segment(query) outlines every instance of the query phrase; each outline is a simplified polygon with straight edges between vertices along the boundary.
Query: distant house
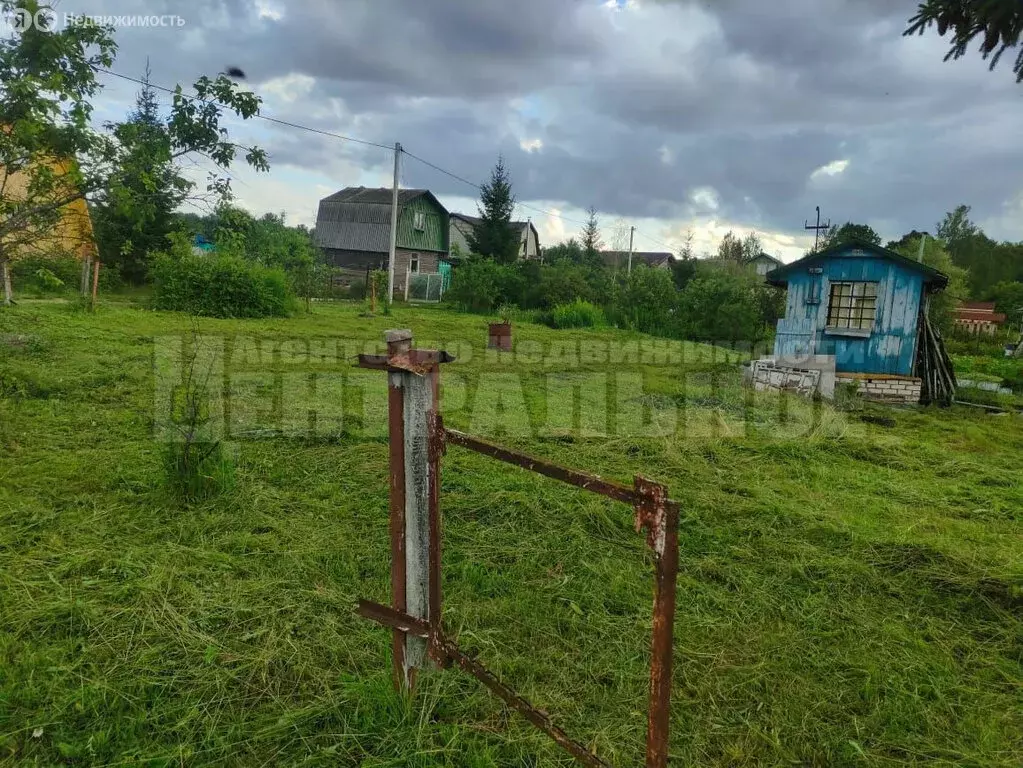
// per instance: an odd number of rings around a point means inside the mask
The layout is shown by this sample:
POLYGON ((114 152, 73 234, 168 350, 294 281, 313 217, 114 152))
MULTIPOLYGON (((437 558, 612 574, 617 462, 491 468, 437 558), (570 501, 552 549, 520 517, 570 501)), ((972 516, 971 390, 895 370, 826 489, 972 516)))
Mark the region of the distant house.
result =
MULTIPOLYGON (((471 252, 469 241, 475 227, 481 221, 479 217, 458 213, 451 213, 449 239, 452 252, 459 252, 464 256, 471 252)), ((528 260, 538 258, 541 252, 536 227, 530 222, 512 221, 511 226, 519 235, 520 242, 519 251, 519 258, 528 260)))
MULTIPOLYGON (((670 269, 675 257, 671 252, 654 252, 632 251, 631 256, 632 266, 643 265, 657 269, 670 269)), ((630 251, 602 251, 601 256, 606 266, 613 269, 628 269, 630 251)))
POLYGON ((1006 320, 1006 315, 995 312, 995 302, 968 302, 955 309, 955 326, 959 329, 975 334, 982 334, 994 335, 1006 320))
POLYGON ((758 275, 762 276, 766 276, 768 272, 784 265, 782 261, 766 253, 762 252, 760 254, 749 261, 748 264, 752 266, 758 275))
POLYGON ((194 235, 192 242, 192 251, 193 255, 202 255, 214 252, 215 250, 215 244, 207 239, 204 235, 198 233, 194 235))
MULTIPOLYGON (((52 254, 57 253, 81 259, 93 259, 99 256, 89 210, 85 198, 78 198, 60 208, 59 216, 52 226, 45 231, 33 232, 28 240, 17 244, 13 249, 16 253, 33 254, 52 254)), ((40 160, 38 164, 48 167, 55 178, 52 194, 48 198, 55 200, 73 196, 77 190, 73 181, 78 162, 70 158, 40 160)), ((0 187, 7 201, 12 203, 24 201, 29 193, 28 189, 33 173, 19 171, 8 173, 6 167, 0 166, 0 187)))
MULTIPOLYGON (((315 230, 315 243, 324 251, 326 262, 340 270, 343 283, 365 277, 368 270, 387 269, 389 254, 392 190, 388 188, 349 187, 320 200, 315 230)), ((440 260, 448 253, 448 212, 430 191, 422 189, 400 189, 398 198, 399 204, 396 241, 394 289, 396 293, 404 293, 407 273, 438 273, 440 260)))

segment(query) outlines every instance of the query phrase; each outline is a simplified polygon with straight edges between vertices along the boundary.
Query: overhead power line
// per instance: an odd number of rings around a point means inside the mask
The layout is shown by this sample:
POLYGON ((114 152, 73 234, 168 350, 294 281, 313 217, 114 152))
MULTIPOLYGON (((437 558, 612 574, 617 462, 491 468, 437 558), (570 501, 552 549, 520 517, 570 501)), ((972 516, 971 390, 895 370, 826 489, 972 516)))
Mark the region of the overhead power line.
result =
MULTIPOLYGON (((252 117, 276 124, 342 140, 358 144, 393 150, 393 146, 356 138, 299 124, 262 114, 257 113, 252 117)), ((96 71, 171 94, 176 94, 176 90, 134 77, 97 67, 96 71)), ((198 101, 204 103, 209 103, 213 100, 203 99, 182 94, 182 97, 190 101, 198 101)))
MULTIPOLYGON (((257 113, 254 117, 271 123, 352 143, 394 151, 394 146, 357 138, 257 113)), ((482 189, 480 185, 406 150, 402 146, 401 153, 435 170, 477 190, 482 189)), ((95 71, 143 86, 147 86, 173 95, 177 94, 177 90, 141 79, 96 66, 95 71)), ((520 207, 540 214, 583 226, 589 222, 566 216, 556 211, 548 210, 517 201, 520 207)), ((650 236, 637 228, 636 233, 661 246, 672 250, 673 246, 650 236)), ((182 94, 182 98, 209 104, 212 100, 182 94)))

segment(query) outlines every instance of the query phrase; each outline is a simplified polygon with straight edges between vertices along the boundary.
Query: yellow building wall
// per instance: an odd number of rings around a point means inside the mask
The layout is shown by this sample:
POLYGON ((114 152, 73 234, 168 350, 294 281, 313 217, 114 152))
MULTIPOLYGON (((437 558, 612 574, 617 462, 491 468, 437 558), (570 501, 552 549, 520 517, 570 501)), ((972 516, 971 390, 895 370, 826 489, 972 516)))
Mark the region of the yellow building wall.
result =
MULTIPOLYGON (((65 206, 61 211, 61 215, 53 227, 38 233, 30 244, 20 244, 14 248, 15 254, 23 256, 68 255, 80 259, 87 257, 95 259, 98 255, 91 219, 86 201, 80 198, 65 206)), ((28 176, 23 173, 8 174, 0 167, 0 182, 8 199, 24 199, 28 183, 28 176)), ((60 176, 67 176, 73 168, 73 159, 44 161, 60 176)))

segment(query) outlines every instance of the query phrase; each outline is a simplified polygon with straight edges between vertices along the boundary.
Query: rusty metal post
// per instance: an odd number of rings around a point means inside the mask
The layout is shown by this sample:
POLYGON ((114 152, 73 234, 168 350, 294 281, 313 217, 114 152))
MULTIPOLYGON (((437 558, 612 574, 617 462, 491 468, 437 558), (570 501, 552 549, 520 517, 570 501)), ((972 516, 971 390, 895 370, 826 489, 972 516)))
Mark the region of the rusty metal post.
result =
POLYGON ((666 487, 637 476, 635 480, 635 490, 640 499, 635 505, 636 529, 646 528, 647 542, 655 555, 655 588, 653 618, 652 649, 646 755, 646 768, 667 768, 668 756, 673 647, 673 631, 678 565, 678 505, 669 499, 666 487))
POLYGON ((91 299, 91 305, 92 309, 95 309, 97 301, 98 287, 100 268, 100 261, 98 257, 94 260, 91 299))
MULTIPOLYGON (((439 627, 440 615, 439 488, 439 439, 437 400, 440 356, 435 355, 424 365, 409 365, 418 353, 412 350, 412 333, 408 330, 386 331, 389 387, 390 497, 392 551, 392 602, 396 610, 439 627)), ((394 641, 395 676, 400 689, 409 690, 415 685, 415 670, 426 664, 427 641, 420 637, 395 630, 394 641)))
MULTIPOLYGON (((388 372, 389 464, 390 471, 389 496, 391 550, 391 579, 392 605, 397 611, 406 612, 405 495, 404 421, 403 374, 396 372, 388 372)), ((392 640, 395 685, 399 690, 411 688, 405 661, 405 634, 394 628, 392 640)), ((411 332, 387 331, 386 336, 389 360, 407 354, 411 346, 411 332)))
POLYGON ((431 634, 429 641, 429 650, 433 659, 442 666, 447 666, 448 659, 438 648, 441 631, 442 605, 441 576, 441 551, 440 476, 441 458, 445 450, 446 438, 440 413, 439 366, 435 366, 427 376, 433 406, 428 415, 428 471, 429 475, 428 520, 429 551, 428 566, 428 611, 431 634))

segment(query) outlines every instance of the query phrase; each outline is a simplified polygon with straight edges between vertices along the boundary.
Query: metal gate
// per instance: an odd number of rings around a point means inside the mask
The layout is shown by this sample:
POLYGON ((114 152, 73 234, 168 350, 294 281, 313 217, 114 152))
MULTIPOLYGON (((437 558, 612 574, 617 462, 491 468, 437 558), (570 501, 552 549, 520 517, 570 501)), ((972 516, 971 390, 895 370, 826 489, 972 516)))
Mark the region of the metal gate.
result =
POLYGON ((536 708, 465 652, 442 629, 440 478, 441 458, 451 444, 633 506, 637 533, 645 529, 647 543, 654 553, 655 573, 651 663, 646 750, 646 767, 663 768, 667 765, 674 616, 678 561, 678 504, 668 498, 666 486, 636 475, 633 488, 545 461, 443 426, 438 401, 440 364, 454 360, 447 352, 413 349, 410 330, 387 331, 387 355, 359 355, 359 367, 387 372, 390 456, 390 514, 392 606, 361 599, 356 613, 393 629, 394 684, 401 690, 412 690, 417 670, 431 660, 442 668, 454 664, 471 675, 585 765, 609 767, 608 763, 566 734, 546 713, 536 708))

